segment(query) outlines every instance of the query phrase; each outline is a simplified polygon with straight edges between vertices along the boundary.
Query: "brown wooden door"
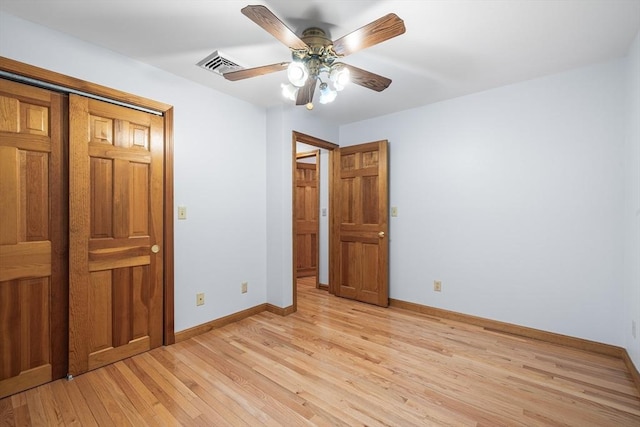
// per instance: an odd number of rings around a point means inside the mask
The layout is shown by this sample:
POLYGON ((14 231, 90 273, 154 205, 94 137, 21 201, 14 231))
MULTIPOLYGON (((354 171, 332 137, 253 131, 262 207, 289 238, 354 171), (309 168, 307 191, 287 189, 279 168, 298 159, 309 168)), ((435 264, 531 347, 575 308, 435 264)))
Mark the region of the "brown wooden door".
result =
POLYGON ((63 120, 64 98, 56 93, 5 80, 0 80, 0 398, 63 376, 66 372, 67 285, 66 276, 66 196, 63 147, 63 120))
POLYGON ((314 163, 307 163, 299 161, 296 164, 296 206, 295 210, 296 220, 296 269, 297 277, 317 276, 319 252, 318 253, 319 243, 318 238, 319 230, 318 209, 319 198, 318 177, 319 173, 318 152, 310 156, 303 157, 315 159, 314 163))
POLYGON ((334 192, 333 199, 337 201, 337 206, 333 208, 334 226, 332 241, 332 254, 333 282, 337 284, 336 295, 382 306, 388 306, 388 202, 387 141, 382 141, 341 148, 334 155, 334 192))
POLYGON ((75 375, 162 345, 163 318, 162 314, 163 298, 163 249, 163 118, 154 115, 70 94, 70 249, 69 372, 75 375))

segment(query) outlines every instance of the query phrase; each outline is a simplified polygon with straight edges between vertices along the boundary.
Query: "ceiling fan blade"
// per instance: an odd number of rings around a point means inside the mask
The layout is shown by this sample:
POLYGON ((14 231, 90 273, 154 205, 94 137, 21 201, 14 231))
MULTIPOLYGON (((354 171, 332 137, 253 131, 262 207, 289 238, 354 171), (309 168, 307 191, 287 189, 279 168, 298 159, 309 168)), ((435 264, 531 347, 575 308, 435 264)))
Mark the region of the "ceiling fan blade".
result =
POLYGON ((368 24, 337 40, 333 44, 333 51, 340 56, 345 56, 366 48, 380 43, 402 34, 406 31, 403 20, 393 13, 391 13, 368 24))
POLYGON ((345 67, 349 69, 351 82, 375 91, 380 92, 386 89, 391 84, 392 80, 390 79, 365 70, 346 64, 341 64, 345 67))
POLYGON ((316 86, 317 81, 315 78, 309 77, 303 87, 299 88, 296 101, 296 105, 304 105, 312 101, 316 86))
POLYGON ((304 42, 277 17, 267 8, 261 5, 249 5, 240 10, 242 13, 291 49, 301 50, 299 49, 308 49, 308 45, 304 42))
POLYGON ((279 63, 241 70, 228 72, 223 74, 224 78, 231 81, 235 81, 259 76, 279 71, 285 70, 289 63, 287 62, 279 63))

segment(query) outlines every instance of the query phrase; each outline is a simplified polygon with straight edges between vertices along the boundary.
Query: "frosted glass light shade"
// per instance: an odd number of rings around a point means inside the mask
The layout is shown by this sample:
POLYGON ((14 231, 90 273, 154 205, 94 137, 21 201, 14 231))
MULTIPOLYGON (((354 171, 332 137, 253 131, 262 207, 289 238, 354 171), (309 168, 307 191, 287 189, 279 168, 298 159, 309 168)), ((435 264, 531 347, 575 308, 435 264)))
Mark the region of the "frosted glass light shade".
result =
POLYGON ((326 104, 334 101, 337 95, 337 92, 329 87, 327 83, 322 83, 320 86, 320 95, 319 102, 322 104, 326 104))
POLYGON ((291 84, 283 84, 285 83, 281 84, 282 92, 283 97, 284 97, 289 100, 294 101, 296 100, 298 91, 299 89, 291 84))
POLYGON ((332 68, 330 75, 330 79, 332 82, 335 89, 339 91, 343 90, 346 85, 350 82, 350 73, 349 69, 343 66, 332 68))
POLYGON ((303 87, 308 77, 308 72, 304 64, 301 62, 292 61, 289 65, 287 71, 287 77, 291 84, 297 87, 303 87))

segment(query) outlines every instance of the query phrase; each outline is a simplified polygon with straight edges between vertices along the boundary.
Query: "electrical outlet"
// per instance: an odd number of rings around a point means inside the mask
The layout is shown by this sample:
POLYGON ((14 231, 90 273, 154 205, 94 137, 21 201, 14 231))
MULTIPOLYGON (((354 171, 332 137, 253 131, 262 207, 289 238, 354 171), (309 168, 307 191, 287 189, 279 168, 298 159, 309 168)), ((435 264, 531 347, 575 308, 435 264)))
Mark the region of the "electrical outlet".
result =
POLYGON ((199 306, 204 305, 204 298, 205 294, 203 293, 200 293, 196 294, 196 306, 199 306))
POLYGON ((248 289, 248 282, 242 282, 241 285, 241 293, 247 293, 248 289))
POLYGON ((632 335, 635 340, 637 336, 636 326, 636 324, 635 320, 632 320, 632 335))
POLYGON ((434 291, 439 292, 441 292, 442 288, 442 282, 435 279, 433 283, 434 291))

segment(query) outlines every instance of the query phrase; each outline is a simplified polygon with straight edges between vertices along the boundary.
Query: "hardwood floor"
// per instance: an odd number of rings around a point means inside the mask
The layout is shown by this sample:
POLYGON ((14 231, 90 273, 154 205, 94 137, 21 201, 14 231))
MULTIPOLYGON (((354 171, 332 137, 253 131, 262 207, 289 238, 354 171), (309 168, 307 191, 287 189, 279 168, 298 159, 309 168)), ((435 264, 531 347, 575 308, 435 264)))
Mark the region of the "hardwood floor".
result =
POLYGON ((622 361, 614 358, 486 330, 482 328, 391 308, 386 309, 333 297, 306 284, 299 284, 297 313, 284 317, 265 312, 177 344, 153 350, 79 376, 71 381, 61 380, 0 400, 0 425, 93 425, 296 426, 300 425, 347 426, 361 425, 376 426, 448 425, 457 426, 640 426, 640 398, 622 361))

